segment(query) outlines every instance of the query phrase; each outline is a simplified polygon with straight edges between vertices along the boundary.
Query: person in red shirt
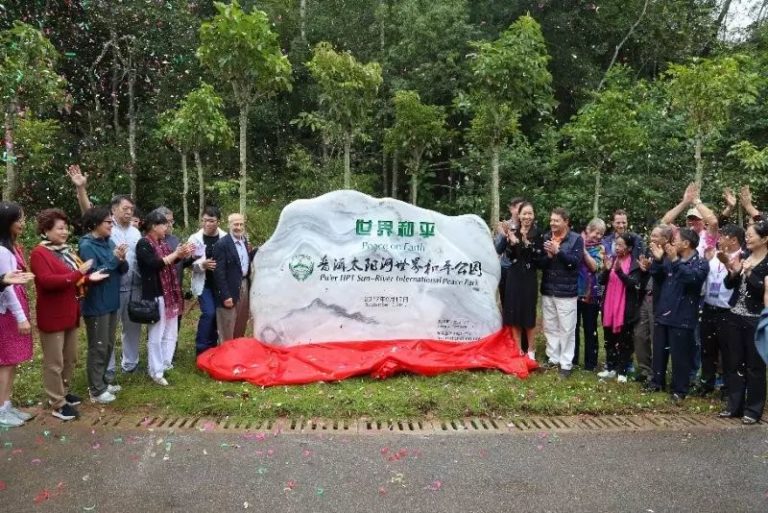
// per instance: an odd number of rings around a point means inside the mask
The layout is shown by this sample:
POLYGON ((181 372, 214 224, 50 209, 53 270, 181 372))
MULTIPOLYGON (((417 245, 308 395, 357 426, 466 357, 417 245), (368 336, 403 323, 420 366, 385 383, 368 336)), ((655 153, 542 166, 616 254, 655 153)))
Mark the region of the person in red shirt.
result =
POLYGON ((93 264, 91 260, 83 263, 66 243, 69 235, 68 217, 60 209, 45 209, 37 215, 37 230, 44 240, 33 249, 30 255, 31 270, 35 276, 37 307, 37 322, 43 354, 43 385, 53 410, 52 415, 64 421, 75 419, 79 415, 75 407, 81 399, 68 391, 76 361, 79 320, 80 315, 79 300, 84 296, 84 288, 90 282, 97 282, 107 278, 107 274, 100 271, 89 273, 93 264))

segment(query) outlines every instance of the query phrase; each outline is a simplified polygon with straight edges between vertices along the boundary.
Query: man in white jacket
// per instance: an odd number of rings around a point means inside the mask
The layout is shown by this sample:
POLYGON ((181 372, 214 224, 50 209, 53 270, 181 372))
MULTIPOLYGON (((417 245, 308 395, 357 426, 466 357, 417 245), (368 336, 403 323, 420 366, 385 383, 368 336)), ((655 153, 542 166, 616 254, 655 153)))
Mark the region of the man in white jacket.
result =
POLYGON ((213 257, 213 245, 226 233, 218 227, 221 215, 218 208, 209 206, 205 208, 202 218, 202 229, 190 236, 189 242, 195 245, 194 260, 192 268, 191 290, 198 299, 201 312, 195 342, 197 355, 217 345, 218 337, 216 318, 216 303, 214 294, 215 284, 213 271, 217 265, 213 257))

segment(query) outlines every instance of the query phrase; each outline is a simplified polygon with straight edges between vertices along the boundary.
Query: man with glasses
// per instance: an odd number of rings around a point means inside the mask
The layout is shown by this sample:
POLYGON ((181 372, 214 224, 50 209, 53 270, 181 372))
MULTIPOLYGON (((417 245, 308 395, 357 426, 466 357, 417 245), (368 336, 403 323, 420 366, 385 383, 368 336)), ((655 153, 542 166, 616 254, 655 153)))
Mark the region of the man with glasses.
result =
POLYGON ((198 325, 195 343, 197 355, 217 345, 218 339, 216 316, 215 283, 214 271, 216 267, 216 261, 214 257, 214 245, 227 233, 219 228, 220 216, 220 209, 210 206, 205 208, 201 221, 202 229, 191 235, 188 242, 195 246, 192 268, 191 291, 197 297, 201 312, 198 325))

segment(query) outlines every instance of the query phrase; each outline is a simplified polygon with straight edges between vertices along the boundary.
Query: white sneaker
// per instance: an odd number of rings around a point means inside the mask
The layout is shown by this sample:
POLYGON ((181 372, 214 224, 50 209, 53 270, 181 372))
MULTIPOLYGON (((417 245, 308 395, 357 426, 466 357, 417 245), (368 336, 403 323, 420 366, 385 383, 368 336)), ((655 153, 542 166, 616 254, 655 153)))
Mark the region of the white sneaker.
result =
POLYGON ((20 410, 12 406, 8 409, 9 412, 17 417, 23 421, 26 422, 30 420, 35 416, 33 415, 28 413, 20 410))
POLYGON ((153 378, 154 382, 161 386, 168 386, 169 384, 167 380, 162 376, 158 376, 153 378))
POLYGON ((14 414, 10 410, 4 409, 6 410, 0 410, 0 427, 21 427, 26 422, 14 414))
POLYGON ((628 379, 626 375, 618 375, 617 380, 617 382, 622 383, 627 383, 627 379, 628 379))
POLYGON ((107 390, 109 393, 114 395, 122 390, 122 387, 119 385, 108 385, 107 390))
POLYGON ((616 372, 612 370, 607 370, 607 369, 598 373, 597 376, 602 379, 611 379, 616 377, 616 372))
POLYGON ((91 395, 91 402, 102 404, 107 404, 113 402, 117 397, 111 393, 108 390, 95 397, 91 395))

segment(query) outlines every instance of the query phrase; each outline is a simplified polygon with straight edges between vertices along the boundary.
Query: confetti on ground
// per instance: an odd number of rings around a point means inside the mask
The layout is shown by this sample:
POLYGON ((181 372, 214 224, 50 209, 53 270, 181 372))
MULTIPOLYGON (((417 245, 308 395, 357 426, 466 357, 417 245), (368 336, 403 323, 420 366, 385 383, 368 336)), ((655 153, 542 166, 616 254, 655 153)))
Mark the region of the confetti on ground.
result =
POLYGON ((199 429, 200 431, 205 432, 211 431, 216 428, 216 424, 215 423, 211 421, 206 421, 199 429))
POLYGON ((382 486, 378 488, 378 491, 379 495, 386 495, 387 493, 387 491, 385 487, 382 486))
POLYGON ((36 458, 31 460, 31 464, 38 464, 42 463, 42 460, 38 458, 36 458))
POLYGON ((307 458, 311 457, 312 453, 310 450, 305 449, 302 454, 303 456, 303 457, 307 458))
POLYGON ((442 483, 440 480, 436 480, 431 483, 431 484, 424 488, 431 491, 439 491, 442 487, 442 483))
POLYGON ((147 427, 152 423, 152 419, 145 417, 143 421, 139 424, 143 427, 147 427))
POLYGON ((261 467, 257 469, 257 473, 261 475, 265 474, 267 473, 267 469, 263 467, 261 467))
POLYGON ((7 485, 5 481, 0 481, 0 491, 3 491, 7 489, 7 485))
POLYGON ((283 492, 284 491, 292 491, 296 488, 297 484, 298 483, 294 480, 290 480, 286 482, 283 492))
POLYGON ((91 446, 92 449, 94 450, 98 450, 101 446, 102 445, 98 442, 94 442, 91 446))
POLYGON ((243 507, 246 509, 248 509, 250 505, 247 501, 243 503, 243 507))
POLYGON ((96 507, 95 503, 94 505, 90 506, 84 506, 83 509, 85 511, 94 511, 96 507))
POLYGON ((324 489, 320 487, 317 487, 316 490, 316 495, 319 496, 323 496, 324 494, 324 489))

